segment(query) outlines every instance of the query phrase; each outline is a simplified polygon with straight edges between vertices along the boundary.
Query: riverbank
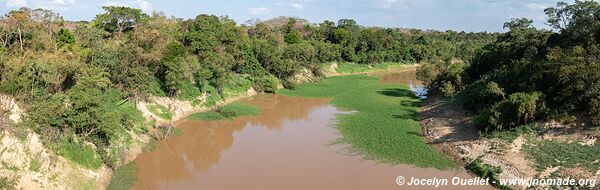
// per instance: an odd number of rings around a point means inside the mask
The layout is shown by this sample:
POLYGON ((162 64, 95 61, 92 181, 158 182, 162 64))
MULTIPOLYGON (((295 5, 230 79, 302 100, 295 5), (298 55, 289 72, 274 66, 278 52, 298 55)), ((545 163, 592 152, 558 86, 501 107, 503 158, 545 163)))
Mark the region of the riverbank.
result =
MULTIPOLYGON (((1 147, 3 151, 0 155, 3 159, 0 169, 5 175, 0 180, 9 187, 29 189, 58 189, 81 188, 102 189, 107 188, 113 176, 113 171, 103 163, 99 168, 91 168, 85 167, 54 152, 43 145, 40 136, 29 130, 19 132, 12 130, 6 131, 14 127, 16 122, 20 122, 23 113, 17 102, 10 98, 3 96, 2 107, 5 112, 4 128, 1 147)), ((152 136, 161 126, 174 126, 194 113, 206 111, 259 94, 249 86, 248 89, 240 89, 224 100, 220 99, 211 104, 206 103, 215 100, 208 94, 204 94, 193 100, 182 100, 174 98, 160 97, 152 97, 145 101, 140 101, 136 103, 132 103, 132 107, 136 107, 144 116, 146 120, 144 126, 137 126, 123 132, 115 142, 119 141, 113 149, 116 158, 115 163, 119 167, 130 168, 127 163, 137 158, 138 155, 148 149, 149 145, 157 143, 152 136)), ((349 67, 369 68, 363 73, 378 72, 392 70, 415 69, 414 65, 400 64, 388 64, 384 67, 372 67, 360 65, 353 65, 349 67)), ((327 76, 348 75, 357 73, 346 73, 342 70, 337 70, 339 64, 335 63, 328 66, 325 72, 327 76)), ((298 77, 300 83, 310 81, 305 77, 298 77)), ((93 146, 89 143, 85 143, 90 149, 85 151, 93 150, 93 146)), ((91 153, 93 158, 99 155, 91 153)), ((116 173, 128 173, 123 171, 116 173)))
MULTIPOLYGON (((210 94, 204 94, 193 101, 179 100, 173 98, 159 97, 152 97, 150 101, 144 101, 138 102, 137 107, 143 113, 146 120, 153 123, 156 127, 167 126, 176 126, 187 118, 196 113, 209 111, 219 107, 224 106, 242 99, 251 97, 258 94, 253 88, 249 87, 244 93, 238 93, 237 95, 229 97, 221 101, 217 101, 213 106, 203 106, 210 98, 210 94), (164 109, 163 111, 151 111, 152 105, 164 109), (168 112, 169 120, 161 116, 161 112, 168 112), (201 103, 196 103, 196 101, 201 103)), ((349 63, 332 63, 324 69, 325 78, 340 76, 362 74, 390 71, 392 70, 396 71, 414 70, 418 66, 415 64, 405 64, 399 63, 393 64, 389 63, 384 66, 372 67, 355 64, 351 64, 351 66, 341 66, 343 67, 358 68, 362 72, 348 72, 348 69, 338 69, 339 65, 344 65, 349 63)), ((300 84, 320 80, 317 76, 307 72, 300 72, 295 78, 296 83, 300 84)), ((137 156, 143 152, 143 148, 138 148, 128 153, 131 157, 130 161, 134 160, 137 156)), ((141 144, 147 144, 153 142, 146 141, 141 144)), ((151 129, 150 135, 156 129, 151 129)), ((147 135, 145 139, 150 139, 147 135)), ((131 169, 131 167, 126 167, 126 169, 131 169)), ((278 88, 282 88, 281 84, 278 88)))
MULTIPOLYGON (((600 150, 596 140, 600 134, 600 129, 595 128, 583 129, 581 123, 569 125, 554 123, 537 123, 530 127, 523 127, 513 131, 486 136, 480 136, 472 122, 471 116, 446 98, 436 97, 428 97, 420 111, 420 123, 427 142, 437 149, 455 160, 465 167, 477 159, 492 167, 500 167, 502 172, 497 174, 499 179, 565 178, 584 179, 593 179, 600 181, 600 171, 597 162, 593 157, 598 158, 594 150, 600 150), (548 143, 554 144, 554 146, 542 146, 548 143)), ((525 186, 512 185, 508 186, 516 189, 525 189, 525 186)), ((544 189, 549 187, 538 186, 533 189, 544 189)))
MULTIPOLYGON (((211 94, 204 94, 196 99, 200 103, 196 103, 193 101, 179 100, 174 98, 162 97, 154 97, 150 98, 150 101, 141 101, 137 103, 137 107, 143 114, 148 121, 155 121, 157 126, 162 126, 175 125, 192 114, 199 112, 203 112, 246 98, 259 94, 254 88, 250 87, 244 93, 240 93, 236 95, 217 102, 211 106, 201 106, 210 99, 211 94), (158 113, 151 111, 150 106, 157 105, 167 110, 172 115, 168 118, 161 117, 158 113)), ((337 76, 342 76, 373 73, 391 71, 417 70, 418 64, 388 63, 376 67, 351 63, 331 63, 324 67, 323 73, 325 78, 337 76)), ((298 84, 309 82, 315 82, 321 79, 308 71, 304 70, 294 77, 294 81, 298 84)), ((284 87, 282 85, 278 85, 280 90, 284 87)))

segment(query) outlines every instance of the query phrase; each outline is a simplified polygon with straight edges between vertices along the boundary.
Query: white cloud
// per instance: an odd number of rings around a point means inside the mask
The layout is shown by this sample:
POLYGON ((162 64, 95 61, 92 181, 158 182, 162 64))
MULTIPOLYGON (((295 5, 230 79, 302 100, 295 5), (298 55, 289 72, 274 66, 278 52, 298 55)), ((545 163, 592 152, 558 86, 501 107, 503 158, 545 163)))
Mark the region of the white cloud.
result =
POLYGON ((36 8, 49 9, 57 10, 55 9, 68 9, 74 5, 76 4, 75 0, 49 0, 51 1, 45 0, 30 0, 33 2, 33 6, 36 8))
POLYGON ((526 7, 531 11, 540 11, 546 9, 548 6, 542 4, 534 3, 529 3, 525 5, 527 6, 526 7))
POLYGON ((256 8, 249 8, 248 11, 251 15, 262 15, 269 14, 271 10, 269 8, 263 7, 258 7, 256 8))
POLYGON ((302 4, 298 3, 291 3, 288 5, 294 8, 299 11, 303 11, 304 10, 304 6, 302 4))
MULTIPOLYGON (((304 5, 299 3, 277 3, 277 6, 288 7, 290 7, 298 11, 303 11, 304 9, 304 5)), ((305 2, 307 2, 306 0, 305 2)))
POLYGON ((28 5, 27 0, 7 0, 5 5, 8 7, 23 7, 28 5))
POLYGON ((152 4, 144 0, 131 0, 133 1, 124 2, 116 1, 108 2, 101 5, 104 6, 119 6, 126 7, 137 8, 143 11, 148 13, 153 11, 153 7, 152 4))
POLYGON ((101 5, 104 6, 116 6, 129 7, 129 5, 127 4, 114 1, 112 2, 107 2, 101 5))
POLYGON ((152 5, 152 4, 146 1, 142 0, 137 0, 136 3, 137 5, 142 11, 147 12, 151 12, 153 10, 152 5))
POLYGON ((416 6, 421 5, 426 5, 431 4, 426 0, 421 0, 419 1, 415 0, 380 0, 380 6, 385 9, 389 9, 401 11, 411 10, 412 9, 416 6))
POLYGON ((38 8, 55 10, 68 9, 73 6, 75 5, 76 1, 74 0, 7 0, 5 5, 7 6, 5 7, 22 7, 29 6, 32 8, 38 8))

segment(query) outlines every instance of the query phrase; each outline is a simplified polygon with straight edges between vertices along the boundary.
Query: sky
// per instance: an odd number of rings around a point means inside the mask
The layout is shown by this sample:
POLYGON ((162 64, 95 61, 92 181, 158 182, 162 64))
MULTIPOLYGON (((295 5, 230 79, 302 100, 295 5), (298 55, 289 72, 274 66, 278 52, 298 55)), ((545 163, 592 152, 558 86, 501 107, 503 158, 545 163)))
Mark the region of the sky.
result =
MULTIPOLYGON (((222 0, 0 0, 0 14, 5 14, 10 11, 25 6, 32 8, 40 8, 52 10, 62 15, 65 19, 74 21, 85 20, 92 20, 97 14, 102 13, 102 6, 109 5, 134 7, 142 10, 147 13, 159 11, 171 16, 182 18, 193 18, 199 14, 209 14, 228 17, 233 19, 238 23, 244 23, 251 19, 265 20, 279 16, 291 16, 303 18, 315 23, 319 23, 325 20, 337 21, 342 18, 350 18, 356 20, 359 25, 401 28, 412 28, 442 30, 469 31, 478 32, 482 31, 495 32, 503 31, 503 23, 513 18, 524 17, 533 19, 535 27, 546 28, 544 9, 556 5, 557 0, 278 0, 246 0, 242 1, 222 0)), ((571 4, 575 0, 567 0, 571 4)))

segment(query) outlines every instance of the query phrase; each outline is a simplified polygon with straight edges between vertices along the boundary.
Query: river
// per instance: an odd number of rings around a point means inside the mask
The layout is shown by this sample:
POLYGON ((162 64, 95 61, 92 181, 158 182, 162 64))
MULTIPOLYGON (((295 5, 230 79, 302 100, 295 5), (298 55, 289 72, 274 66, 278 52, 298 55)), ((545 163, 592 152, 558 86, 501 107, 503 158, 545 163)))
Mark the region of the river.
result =
MULTIPOLYGON (((456 176, 465 179, 472 178, 462 169, 444 171, 433 169, 419 168, 407 165, 391 165, 363 159, 359 156, 351 154, 346 145, 334 143, 340 137, 334 127, 336 115, 346 113, 328 104, 329 99, 321 99, 290 97, 270 94, 256 96, 242 100, 261 109, 260 116, 244 116, 234 120, 218 121, 183 121, 176 126, 183 131, 181 135, 168 138, 153 151, 141 154, 134 162, 138 166, 137 179, 134 189, 159 189, 260 190, 280 189, 293 190, 311 189, 316 190, 344 189, 348 190, 361 189, 429 189, 433 186, 399 186, 396 182, 397 176, 405 176, 407 180, 411 178, 428 178, 451 179, 456 176)), ((415 92, 422 94, 423 88, 414 76, 414 72, 378 74, 384 83, 408 83, 415 92)), ((442 189, 481 189, 481 186, 446 186, 442 189)))

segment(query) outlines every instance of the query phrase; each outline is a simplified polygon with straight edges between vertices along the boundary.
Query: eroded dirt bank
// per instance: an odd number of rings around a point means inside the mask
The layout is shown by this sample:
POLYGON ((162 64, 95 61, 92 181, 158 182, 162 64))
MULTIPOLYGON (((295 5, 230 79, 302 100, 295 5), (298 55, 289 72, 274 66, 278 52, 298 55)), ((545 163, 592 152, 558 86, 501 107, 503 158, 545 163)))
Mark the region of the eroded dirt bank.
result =
MULTIPOLYGON (((509 141, 493 138, 489 138, 481 137, 473 124, 471 117, 457 106, 452 104, 446 99, 438 97, 430 97, 424 103, 424 105, 420 111, 420 123, 428 143, 436 148, 464 165, 473 160, 479 158, 485 163, 494 166, 499 166, 503 171, 499 176, 500 179, 517 179, 548 178, 556 176, 576 178, 577 179, 586 178, 595 179, 600 182, 600 170, 595 173, 583 168, 572 168, 550 167, 543 170, 536 170, 536 163, 529 158, 525 149, 526 144, 532 139, 537 140, 554 140, 562 142, 573 142, 593 146, 598 136, 598 130, 584 132, 579 124, 564 125, 555 122, 543 123, 537 123, 536 125, 548 126, 549 130, 543 133, 528 135, 520 135, 513 140, 509 141)), ((516 189, 526 189, 526 186, 509 186, 516 189)), ((528 188, 541 189, 545 189, 549 187, 530 187, 528 188)))

